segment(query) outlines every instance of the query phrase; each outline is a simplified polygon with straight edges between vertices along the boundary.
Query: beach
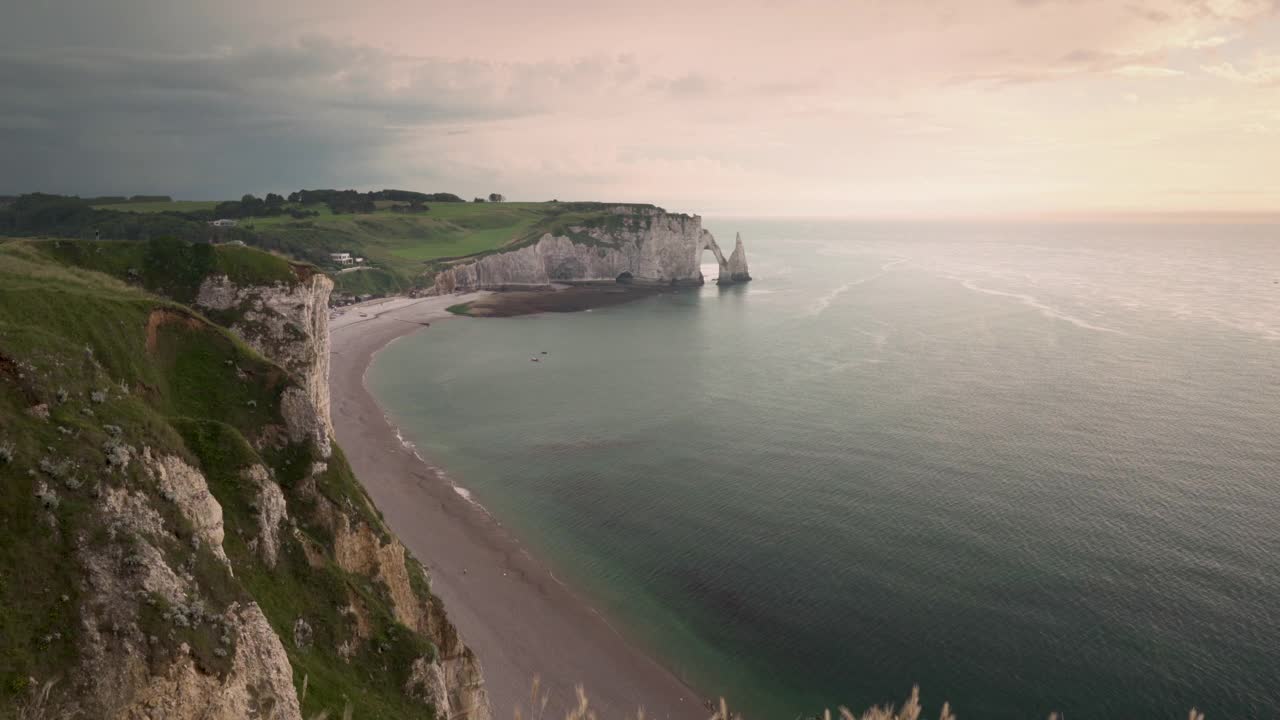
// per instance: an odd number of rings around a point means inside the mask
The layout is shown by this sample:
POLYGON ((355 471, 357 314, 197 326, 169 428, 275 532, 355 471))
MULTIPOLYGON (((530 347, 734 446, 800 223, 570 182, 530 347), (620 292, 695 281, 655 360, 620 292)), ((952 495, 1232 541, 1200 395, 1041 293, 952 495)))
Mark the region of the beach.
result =
POLYGON ((483 292, 466 295, 376 300, 343 308, 331 323, 331 412, 335 432, 351 466, 396 535, 429 571, 432 590, 443 599, 447 612, 466 643, 480 658, 495 718, 510 718, 518 706, 528 718, 530 687, 535 675, 549 694, 548 717, 557 717, 576 702, 574 686, 583 685, 599 718, 632 717, 641 706, 649 718, 705 718, 704 700, 657 662, 633 646, 584 600, 556 579, 550 569, 533 557, 494 517, 452 485, 446 475, 407 447, 365 386, 364 375, 377 351, 398 338, 421 330, 430 333, 429 322, 477 322, 481 320, 452 319, 447 307, 484 298, 483 292))

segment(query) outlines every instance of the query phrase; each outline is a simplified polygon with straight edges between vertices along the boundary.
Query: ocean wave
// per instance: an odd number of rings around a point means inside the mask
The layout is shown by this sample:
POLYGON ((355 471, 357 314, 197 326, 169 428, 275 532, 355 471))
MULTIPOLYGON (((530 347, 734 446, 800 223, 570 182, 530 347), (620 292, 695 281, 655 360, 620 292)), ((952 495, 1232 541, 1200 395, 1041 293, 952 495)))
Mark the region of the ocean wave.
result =
POLYGON ((404 437, 399 427, 394 424, 389 417, 384 414, 388 423, 392 427, 398 442, 420 462, 441 479, 448 483, 455 493, 470 503, 484 509, 473 497, 468 489, 456 483, 443 467, 428 462, 418 451, 414 443, 404 437))
POLYGON ((1126 332, 1116 329, 1097 325, 1041 302, 1033 296, 1021 293, 1001 291, 983 287, 978 285, 972 280, 965 279, 960 281, 962 286, 969 290, 990 295, 1015 299, 1027 306, 1037 310, 1045 317, 1061 320, 1081 328, 1101 332, 1128 336, 1126 332))
POLYGON ((816 317, 826 311, 837 298, 853 288, 883 277, 894 267, 907 261, 906 259, 899 259, 883 264, 880 271, 870 276, 847 282, 818 298, 813 305, 803 313, 802 317, 816 317))

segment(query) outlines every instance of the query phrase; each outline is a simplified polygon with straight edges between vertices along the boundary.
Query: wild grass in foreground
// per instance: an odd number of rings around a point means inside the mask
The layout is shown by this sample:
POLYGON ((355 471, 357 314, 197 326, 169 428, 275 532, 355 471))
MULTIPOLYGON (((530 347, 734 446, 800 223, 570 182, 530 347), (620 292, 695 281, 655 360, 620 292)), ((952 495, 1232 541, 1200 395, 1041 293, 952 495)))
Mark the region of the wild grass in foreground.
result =
MULTIPOLYGON (((892 704, 871 707, 858 715, 844 705, 838 708, 839 720, 920 720, 924 708, 921 704, 919 686, 914 686, 905 702, 898 709, 892 704)), ((540 679, 536 676, 532 682, 527 719, 523 706, 514 709, 514 720, 546 720, 546 711, 550 694, 542 689, 540 679)), ((566 713, 565 720, 598 720, 598 716, 590 706, 588 697, 582 685, 578 685, 575 689, 577 704, 566 713)), ((738 712, 731 712, 725 699, 721 698, 718 705, 710 708, 712 714, 708 720, 743 720, 744 716, 738 712)), ((952 710, 949 702, 944 702, 939 714, 939 720, 957 720, 957 716, 952 710)), ((1193 707, 1188 713, 1188 720, 1205 720, 1205 715, 1193 707)), ((647 720, 644 709, 640 707, 634 716, 624 720, 647 720)), ((833 713, 828 708, 821 716, 822 720, 833 720, 833 713)), ((1061 714, 1054 712, 1048 716, 1048 720, 1065 720, 1061 714)))

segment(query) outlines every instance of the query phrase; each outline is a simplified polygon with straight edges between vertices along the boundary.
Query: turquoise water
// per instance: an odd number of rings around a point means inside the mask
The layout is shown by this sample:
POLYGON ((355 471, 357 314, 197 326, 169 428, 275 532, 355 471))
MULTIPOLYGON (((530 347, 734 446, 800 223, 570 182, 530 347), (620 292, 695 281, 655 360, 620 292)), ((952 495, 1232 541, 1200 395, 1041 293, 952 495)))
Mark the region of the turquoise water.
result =
POLYGON ((711 287, 578 314, 443 322, 384 351, 370 374, 370 385, 412 441, 642 644, 708 695, 725 694, 751 717, 787 720, 837 704, 856 706, 900 698, 917 682, 933 710, 946 697, 967 718, 1041 717, 1056 709, 1071 717, 1180 717, 1195 703, 1215 718, 1273 716, 1280 707, 1280 230, 1274 227, 871 225, 833 222, 712 220, 706 223, 721 239, 742 230, 756 282, 725 290, 711 287))

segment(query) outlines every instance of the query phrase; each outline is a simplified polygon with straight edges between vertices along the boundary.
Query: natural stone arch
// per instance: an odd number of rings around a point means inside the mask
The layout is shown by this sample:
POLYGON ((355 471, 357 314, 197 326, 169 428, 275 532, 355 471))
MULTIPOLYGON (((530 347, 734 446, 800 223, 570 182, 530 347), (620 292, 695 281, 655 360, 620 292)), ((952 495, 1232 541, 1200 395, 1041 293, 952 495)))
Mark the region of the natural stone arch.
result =
POLYGON ((728 263, 726 258, 710 232, 703 230, 701 233, 701 241, 698 248, 698 252, 699 265, 704 251, 709 250, 712 252, 719 266, 719 277, 716 279, 718 284, 722 278, 728 279, 728 263))
POLYGON ((704 251, 709 249, 715 257, 719 266, 719 274, 716 281, 719 286, 748 281, 751 279, 748 271, 744 247, 739 233, 736 237, 735 247, 731 257, 726 258, 710 232, 703 230, 701 234, 701 241, 698 250, 699 259, 704 251))

